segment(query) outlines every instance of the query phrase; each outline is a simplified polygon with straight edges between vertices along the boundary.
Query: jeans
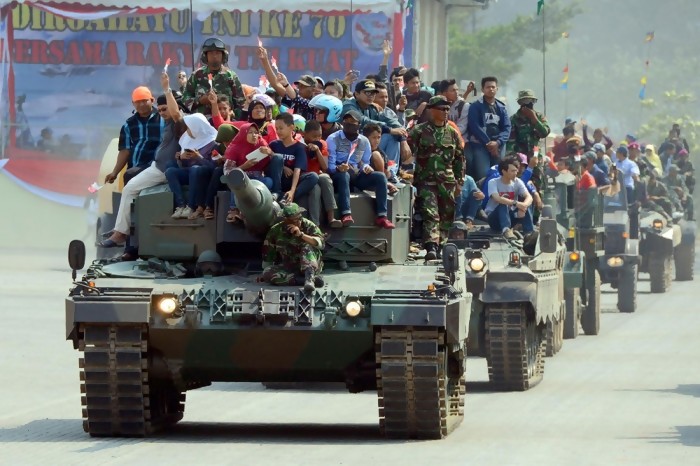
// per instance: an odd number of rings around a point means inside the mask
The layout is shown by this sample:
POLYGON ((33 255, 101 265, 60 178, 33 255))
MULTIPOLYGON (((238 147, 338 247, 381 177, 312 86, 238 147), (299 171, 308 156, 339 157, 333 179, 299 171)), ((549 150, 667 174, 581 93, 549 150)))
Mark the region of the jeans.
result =
POLYGON ((395 161, 394 165, 390 167, 388 166, 384 168, 391 170, 392 175, 396 176, 401 163, 400 156, 400 137, 393 136, 389 133, 384 133, 381 137, 379 148, 381 150, 387 155, 387 161, 395 161))
POLYGON ((228 190, 228 188, 225 184, 221 182, 221 178, 223 175, 223 167, 216 167, 213 172, 212 176, 207 187, 206 193, 205 206, 208 208, 214 209, 216 194, 221 190, 228 190))
POLYGON ((377 217, 382 217, 387 215, 387 180, 384 174, 376 171, 368 174, 361 172, 357 174, 348 172, 336 172, 331 175, 335 189, 338 194, 338 207, 341 215, 347 215, 351 213, 350 206, 350 197, 351 187, 356 187, 362 190, 374 190, 376 197, 376 213, 377 217))
POLYGON ((466 152, 467 168, 467 173, 473 177, 477 181, 485 177, 491 165, 498 163, 505 155, 505 145, 501 148, 499 157, 492 157, 484 145, 472 142, 468 144, 466 152))
MULTIPOLYGON (((264 176, 249 176, 249 180, 256 180, 262 182, 267 188, 269 190, 273 187, 273 182, 272 178, 264 176)), ((234 209, 236 206, 235 195, 231 191, 229 208, 234 209)))
POLYGON ((271 178, 272 182, 272 186, 270 189, 273 194, 277 194, 280 199, 282 195, 282 186, 283 164, 283 160, 282 156, 277 154, 270 155, 270 161, 268 165, 264 171, 267 177, 271 178))
POLYGON ((474 191, 470 192, 463 190, 460 196, 456 201, 456 207, 455 211, 457 219, 465 219, 474 220, 481 205, 482 201, 476 199, 473 195, 474 191))
POLYGON ((318 181, 318 185, 314 187, 309 196, 309 219, 317 225, 320 225, 321 219, 326 217, 321 215, 323 207, 323 213, 330 211, 334 211, 336 207, 333 184, 331 178, 328 174, 323 173, 319 175, 318 181))
POLYGON ((170 189, 173 193, 176 207, 183 207, 186 205, 194 209, 205 204, 205 199, 210 178, 213 171, 213 167, 203 166, 193 166, 188 168, 168 168, 165 173, 170 189), (189 185, 190 189, 187 205, 185 204, 184 197, 182 190, 182 185, 189 185))
POLYGON ((524 234, 534 231, 532 216, 529 209, 525 211, 525 216, 521 218, 516 217, 517 210, 512 210, 510 206, 499 204, 492 212, 488 214, 488 221, 490 228, 498 232, 502 232, 506 229, 518 224, 522 224, 524 234))
MULTIPOLYGON (((318 182, 318 174, 311 172, 302 172, 300 175, 294 195, 294 201, 310 193, 317 184, 318 182)), ((282 189, 286 191, 291 189, 293 176, 282 178, 282 189)))

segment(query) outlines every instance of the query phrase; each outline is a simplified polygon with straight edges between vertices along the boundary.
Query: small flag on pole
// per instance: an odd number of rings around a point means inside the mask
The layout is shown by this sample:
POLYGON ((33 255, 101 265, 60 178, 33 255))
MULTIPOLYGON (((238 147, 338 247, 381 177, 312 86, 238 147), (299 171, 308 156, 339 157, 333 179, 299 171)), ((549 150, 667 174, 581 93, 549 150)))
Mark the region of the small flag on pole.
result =
POLYGON ((645 38, 645 42, 652 42, 654 39, 655 35, 653 31, 647 33, 645 38))
POLYGON ((567 32, 563 32, 562 34, 562 38, 567 39, 569 38, 569 33, 567 32))
POLYGON ((639 98, 640 100, 644 100, 645 98, 646 86, 643 86, 640 91, 639 94, 639 98))
POLYGON ((645 76, 643 76, 640 81, 640 82, 644 87, 647 83, 647 77, 645 76))
POLYGON ((538 0, 537 5, 537 15, 540 15, 541 12, 544 7, 544 0, 538 0))

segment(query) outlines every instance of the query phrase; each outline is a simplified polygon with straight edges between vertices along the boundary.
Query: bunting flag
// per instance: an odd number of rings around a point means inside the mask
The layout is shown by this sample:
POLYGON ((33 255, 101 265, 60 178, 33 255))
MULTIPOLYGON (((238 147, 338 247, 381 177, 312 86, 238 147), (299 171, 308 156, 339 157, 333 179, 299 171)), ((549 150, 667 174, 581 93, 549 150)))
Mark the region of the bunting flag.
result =
POLYGON ((538 0, 537 5, 537 15, 540 15, 541 12, 544 7, 544 0, 538 0))
POLYGON ((645 42, 652 42, 654 39, 654 32, 652 31, 647 33, 645 38, 645 42))
POLYGON ((569 73, 569 68, 568 63, 562 71, 564 73, 564 77, 560 80, 561 86, 562 89, 566 90, 568 89, 569 73))
POLYGON ((640 81, 641 86, 642 86, 638 95, 640 100, 645 100, 646 96, 647 77, 649 72, 650 60, 651 43, 654 38, 654 32, 652 31, 646 34, 645 41, 647 45, 647 57, 644 63, 645 71, 640 81))

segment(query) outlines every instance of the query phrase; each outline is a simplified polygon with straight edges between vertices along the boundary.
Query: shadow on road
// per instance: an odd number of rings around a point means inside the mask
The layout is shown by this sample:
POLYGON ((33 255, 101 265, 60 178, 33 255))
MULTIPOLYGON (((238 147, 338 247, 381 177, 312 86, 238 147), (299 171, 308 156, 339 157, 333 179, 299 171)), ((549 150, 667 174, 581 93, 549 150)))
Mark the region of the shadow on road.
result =
POLYGON ((43 419, 29 422, 25 425, 7 429, 0 429, 0 443, 91 442, 91 446, 80 452, 96 451, 144 442, 153 443, 189 442, 194 443, 246 443, 257 444, 261 443, 284 444, 292 443, 317 444, 361 444, 370 445, 392 443, 401 443, 405 441, 390 441, 381 437, 378 424, 302 424, 280 423, 275 424, 261 423, 214 423, 182 422, 164 432, 160 432, 146 439, 134 438, 92 438, 82 430, 82 421, 77 419, 43 419))
POLYGON ((660 434, 657 436, 636 438, 638 439, 650 441, 650 443, 668 444, 669 443, 679 443, 685 446, 700 447, 700 426, 674 426, 676 433, 674 434, 660 434))
POLYGON ((700 384, 682 384, 673 389, 662 389, 640 390, 628 390, 626 389, 617 391, 647 392, 662 393, 677 394, 696 397, 700 399, 700 384))

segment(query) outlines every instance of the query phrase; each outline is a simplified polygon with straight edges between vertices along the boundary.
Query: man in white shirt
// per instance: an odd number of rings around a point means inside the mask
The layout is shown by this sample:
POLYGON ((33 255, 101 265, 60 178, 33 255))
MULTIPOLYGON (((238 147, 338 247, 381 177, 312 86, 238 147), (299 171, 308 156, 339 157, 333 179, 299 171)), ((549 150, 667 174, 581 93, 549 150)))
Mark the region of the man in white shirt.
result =
POLYGON ((511 227, 517 224, 521 224, 523 233, 528 233, 534 230, 532 217, 528 207, 532 204, 533 200, 522 180, 518 178, 518 164, 515 158, 507 157, 497 165, 501 176, 488 181, 489 200, 484 210, 488 216, 488 223, 493 230, 503 233, 505 239, 516 239, 511 227))
POLYGON ((633 161, 628 158, 628 149, 624 146, 620 146, 616 152, 616 156, 617 160, 615 164, 617 168, 623 175, 623 184, 627 192, 627 199, 629 205, 635 202, 635 181, 639 182, 639 177, 640 173, 638 165, 633 161))

